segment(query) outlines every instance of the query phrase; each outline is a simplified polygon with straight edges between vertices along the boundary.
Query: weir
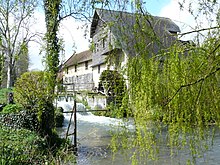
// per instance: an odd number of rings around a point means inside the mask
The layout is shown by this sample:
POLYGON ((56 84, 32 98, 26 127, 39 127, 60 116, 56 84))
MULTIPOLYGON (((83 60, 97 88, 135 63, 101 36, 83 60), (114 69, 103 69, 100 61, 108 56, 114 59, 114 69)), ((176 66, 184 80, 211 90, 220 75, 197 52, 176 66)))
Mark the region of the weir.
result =
POLYGON ((84 107, 83 109, 77 108, 80 106, 77 106, 76 96, 77 92, 75 88, 77 84, 73 83, 65 83, 67 84, 62 84, 63 88, 63 90, 58 92, 61 93, 65 95, 65 99, 67 103, 68 101, 68 95, 73 97, 69 97, 74 99, 71 99, 70 104, 68 104, 68 108, 65 107, 65 103, 64 105, 59 105, 59 101, 57 99, 56 102, 56 106, 62 107, 65 111, 62 113, 66 114, 70 114, 70 116, 66 133, 65 137, 67 140, 68 136, 69 136, 73 135, 74 137, 73 143, 74 147, 74 152, 76 156, 77 154, 77 113, 86 113, 94 111, 107 111, 106 109, 102 109, 86 110, 83 104, 80 104, 84 107), (72 132, 70 132, 70 129, 71 125, 73 119, 73 123, 74 127, 72 132))
POLYGON ((66 138, 67 140, 68 136, 74 135, 74 143, 73 141, 74 149, 74 154, 77 155, 77 113, 83 112, 83 113, 87 112, 98 111, 109 111, 107 110, 85 110, 87 109, 83 110, 77 110, 77 108, 76 99, 74 99, 73 103, 73 107, 71 111, 65 111, 62 113, 69 113, 71 114, 70 119, 69 121, 67 130, 66 134, 66 138), (74 128, 72 133, 68 133, 70 132, 70 127, 72 122, 72 118, 73 118, 73 122, 74 128))

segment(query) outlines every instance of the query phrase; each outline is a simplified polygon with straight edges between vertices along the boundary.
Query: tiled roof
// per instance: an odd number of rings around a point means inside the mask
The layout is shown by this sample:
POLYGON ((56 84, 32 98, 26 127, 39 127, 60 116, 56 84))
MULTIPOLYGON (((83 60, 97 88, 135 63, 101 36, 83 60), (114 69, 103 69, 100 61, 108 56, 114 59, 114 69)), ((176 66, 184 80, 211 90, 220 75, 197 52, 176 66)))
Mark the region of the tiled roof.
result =
POLYGON ((92 52, 89 50, 88 50, 75 54, 73 54, 63 65, 64 67, 68 67, 74 65, 76 65, 83 62, 87 61, 92 60, 92 52))
POLYGON ((171 19, 162 17, 152 16, 148 14, 145 15, 141 14, 137 14, 119 11, 115 11, 102 9, 96 9, 94 15, 91 27, 90 33, 90 37, 94 37, 93 36, 98 25, 98 20, 102 20, 106 24, 109 26, 110 30, 115 37, 116 41, 118 45, 116 47, 124 50, 128 54, 133 55, 131 56, 137 55, 142 51, 146 51, 150 53, 157 53, 160 49, 169 47, 173 41, 176 41, 176 36, 173 36, 174 33, 180 32, 179 28, 171 19), (136 44, 141 42, 147 45, 140 50, 135 50, 136 44))
POLYGON ((90 32, 90 36, 92 37, 94 33, 94 31, 97 25, 98 21, 98 19, 100 19, 106 23, 109 23, 113 25, 112 27, 115 28, 121 26, 130 26, 130 28, 134 27, 135 23, 141 23, 137 21, 137 18, 140 18, 142 22, 143 21, 148 22, 149 25, 150 23, 155 30, 156 28, 156 26, 160 26, 163 30, 175 32, 180 32, 180 29, 171 19, 163 17, 153 16, 148 14, 144 15, 145 16, 147 17, 143 18, 143 15, 144 14, 139 14, 139 15, 132 13, 122 11, 118 11, 102 9, 96 9, 94 14, 90 32))

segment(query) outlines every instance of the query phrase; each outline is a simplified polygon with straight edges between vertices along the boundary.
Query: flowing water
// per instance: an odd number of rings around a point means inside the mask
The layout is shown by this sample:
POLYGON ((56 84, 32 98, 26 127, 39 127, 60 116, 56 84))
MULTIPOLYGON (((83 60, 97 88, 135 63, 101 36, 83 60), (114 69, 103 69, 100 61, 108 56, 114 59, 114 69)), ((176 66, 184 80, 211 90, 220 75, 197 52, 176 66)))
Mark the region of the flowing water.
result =
MULTIPOLYGON (((123 151, 119 151, 115 154, 114 159, 111 151, 109 147, 111 140, 111 132, 118 131, 118 125, 122 123, 123 120, 106 117, 100 116, 96 116, 89 112, 83 112, 77 113, 77 130, 78 150, 77 165, 127 165, 132 163, 129 157, 129 150, 126 155, 121 152, 123 151)), ((220 165, 220 131, 217 131, 214 139, 214 143, 212 147, 204 154, 205 155, 197 160, 196 164, 201 165, 220 165)), ((151 165, 155 164, 162 165, 180 165, 185 164, 185 160, 189 158, 189 154, 185 152, 179 153, 179 156, 174 156, 170 159, 169 152, 169 148, 165 146, 161 146, 160 152, 162 151, 159 157, 158 161, 154 162, 147 160, 144 162, 151 165)), ((63 128, 58 128, 58 132, 61 136, 65 136, 68 124, 70 118, 70 114, 65 114, 65 119, 63 128)), ((63 107, 65 111, 72 110, 73 102, 59 101, 57 105, 63 107)), ((78 102, 77 106, 77 110, 81 111, 85 110, 84 106, 78 102)), ((131 132, 134 128, 131 122, 125 124, 131 132)), ((70 129, 70 134, 73 130, 73 123, 70 129)), ((73 141, 73 136, 69 138, 73 141)))

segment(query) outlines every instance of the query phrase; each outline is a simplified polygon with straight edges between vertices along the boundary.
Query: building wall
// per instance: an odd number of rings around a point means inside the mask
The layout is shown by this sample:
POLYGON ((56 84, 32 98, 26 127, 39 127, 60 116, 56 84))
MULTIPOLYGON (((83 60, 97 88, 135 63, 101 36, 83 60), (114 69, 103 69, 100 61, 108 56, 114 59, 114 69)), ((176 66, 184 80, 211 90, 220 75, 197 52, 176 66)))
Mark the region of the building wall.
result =
POLYGON ((92 60, 91 60, 89 61, 88 62, 88 67, 86 70, 85 63, 86 62, 80 63, 75 67, 75 65, 68 67, 69 68, 64 71, 63 83, 66 84, 74 84, 74 86, 72 85, 67 85, 67 90, 73 90, 74 87, 76 91, 88 90, 92 90, 94 87, 92 71, 92 66, 91 68, 92 62, 92 60), (75 70, 76 68, 76 72, 75 70))
POLYGON ((99 80, 100 76, 103 71, 108 69, 112 70, 117 69, 120 71, 121 67, 125 67, 127 61, 127 57, 124 52, 118 49, 118 51, 114 52, 111 51, 115 48, 116 48, 116 43, 114 35, 110 31, 109 27, 103 24, 102 20, 99 20, 96 30, 92 39, 94 44, 94 49, 92 53, 92 59, 88 64, 88 68, 89 69, 85 70, 85 63, 81 63, 77 65, 77 72, 75 72, 75 67, 74 65, 68 68, 68 74, 66 69, 64 75, 64 83, 75 83, 75 90, 79 91, 80 90, 91 90, 97 88, 98 88, 99 80), (107 60, 108 56, 112 56, 109 61, 105 61, 107 60), (115 60, 111 60, 111 58, 113 59, 115 60))
POLYGON ((64 76, 66 77, 70 77, 74 75, 75 76, 80 75, 87 74, 92 72, 92 66, 91 68, 92 64, 92 60, 89 60, 88 63, 88 69, 85 68, 85 62, 80 63, 76 65, 76 72, 75 69, 75 65, 70 66, 64 70, 64 76))
MULTIPOLYGON (((103 20, 99 20, 96 30, 93 37, 94 49, 92 53, 92 58, 93 72, 92 70, 93 75, 94 87, 97 88, 98 88, 99 78, 101 74, 103 71, 108 69, 113 70, 116 68, 116 65, 118 66, 121 65, 125 66, 126 62, 127 61, 123 61, 126 59, 123 52, 121 51, 117 51, 113 53, 112 52, 113 49, 116 48, 115 38, 111 32, 108 26, 104 25, 102 21, 103 20), (119 60, 115 63, 115 61, 111 61, 112 56, 113 56, 117 57, 113 59, 119 60), (110 56, 109 59, 110 59, 108 62, 107 60, 108 56, 110 56), (98 71, 99 69, 100 71, 100 72, 98 71), (100 70, 99 68, 100 66, 100 70)), ((117 67, 118 68, 122 67, 120 66, 121 67, 117 67)))
POLYGON ((107 101, 106 96, 102 96, 96 95, 92 97, 88 96, 86 98, 88 104, 91 108, 93 110, 97 109, 101 110, 102 109, 106 109, 107 103, 107 101))
POLYGON ((103 63, 105 60, 106 56, 102 54, 105 54, 111 50, 112 49, 111 36, 112 36, 110 31, 108 27, 103 25, 102 21, 100 19, 99 22, 97 26, 97 28, 94 35, 92 39, 94 44, 94 48, 92 54, 93 65, 95 65, 103 63))
POLYGON ((107 68, 106 64, 103 64, 93 67, 93 75, 94 87, 97 88, 98 88, 99 78, 102 72, 107 69, 107 68), (99 70, 99 66, 100 68, 100 73, 99 70))

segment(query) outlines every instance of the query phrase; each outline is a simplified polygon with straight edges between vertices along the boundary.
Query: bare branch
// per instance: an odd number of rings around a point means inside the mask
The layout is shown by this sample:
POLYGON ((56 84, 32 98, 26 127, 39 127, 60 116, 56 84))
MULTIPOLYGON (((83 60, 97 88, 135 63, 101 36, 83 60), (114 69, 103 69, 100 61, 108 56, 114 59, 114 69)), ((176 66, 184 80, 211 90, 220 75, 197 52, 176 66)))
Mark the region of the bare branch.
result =
POLYGON ((220 28, 220 26, 214 26, 216 27, 212 27, 200 29, 187 32, 178 34, 178 35, 182 37, 183 36, 188 34, 197 33, 199 32, 211 30, 218 29, 220 28))

